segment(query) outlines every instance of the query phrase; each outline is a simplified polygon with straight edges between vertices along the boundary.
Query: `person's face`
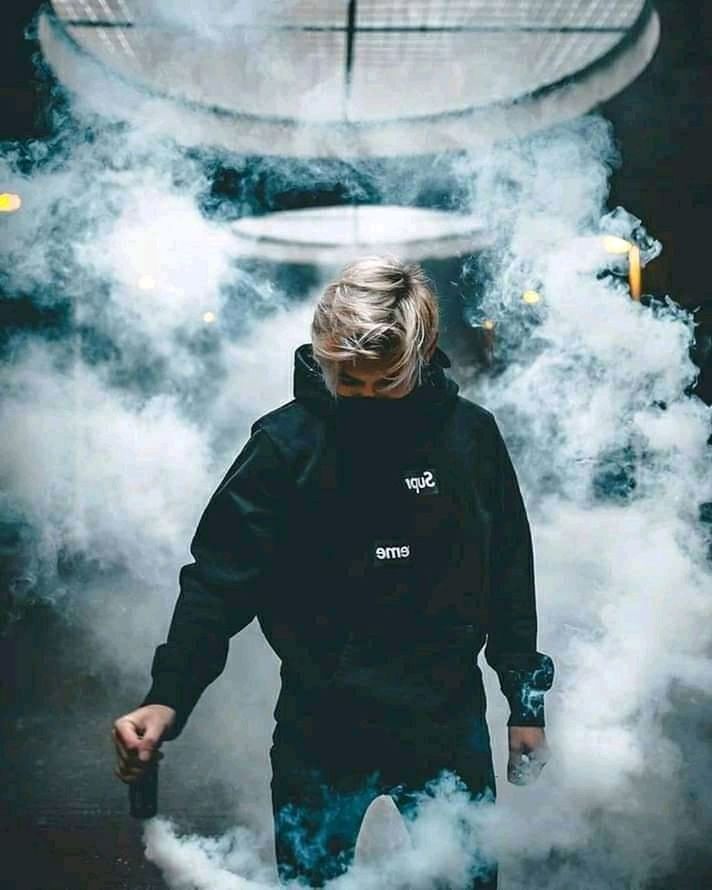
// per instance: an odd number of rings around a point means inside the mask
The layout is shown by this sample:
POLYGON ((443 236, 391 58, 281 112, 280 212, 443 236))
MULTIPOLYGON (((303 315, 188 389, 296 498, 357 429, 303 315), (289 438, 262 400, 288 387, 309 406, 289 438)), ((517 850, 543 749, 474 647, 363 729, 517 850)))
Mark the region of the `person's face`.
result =
POLYGON ((379 359, 358 358, 353 361, 339 363, 336 392, 339 397, 401 398, 408 394, 410 387, 403 385, 395 389, 384 389, 391 381, 391 361, 388 357, 379 359))

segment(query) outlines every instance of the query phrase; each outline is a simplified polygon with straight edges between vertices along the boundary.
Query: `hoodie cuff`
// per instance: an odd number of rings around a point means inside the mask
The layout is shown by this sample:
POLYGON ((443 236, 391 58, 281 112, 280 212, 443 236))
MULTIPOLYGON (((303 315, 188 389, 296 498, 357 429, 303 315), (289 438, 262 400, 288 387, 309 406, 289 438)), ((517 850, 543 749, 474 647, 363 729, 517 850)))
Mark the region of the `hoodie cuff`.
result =
POLYGON ((544 692, 532 690, 524 687, 515 699, 509 699, 510 709, 510 716, 507 723, 508 727, 517 726, 545 727, 544 692))
POLYGON ((545 692, 552 686, 554 675, 554 666, 550 656, 537 652, 532 662, 525 667, 512 667, 500 671, 500 684, 510 706, 510 716, 507 726, 545 726, 545 715, 544 700, 545 692))

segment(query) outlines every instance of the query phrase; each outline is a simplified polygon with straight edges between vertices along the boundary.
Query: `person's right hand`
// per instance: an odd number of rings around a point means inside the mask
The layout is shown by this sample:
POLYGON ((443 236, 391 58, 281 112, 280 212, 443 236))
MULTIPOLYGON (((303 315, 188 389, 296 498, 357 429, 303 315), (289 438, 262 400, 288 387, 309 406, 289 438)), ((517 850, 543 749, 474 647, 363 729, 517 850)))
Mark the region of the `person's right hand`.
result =
POLYGON ((164 757, 158 750, 162 739, 175 722, 176 712, 173 708, 158 704, 151 704, 139 708, 117 719, 113 724, 112 735, 119 761, 114 774, 125 783, 131 783, 140 779, 150 764, 164 757))

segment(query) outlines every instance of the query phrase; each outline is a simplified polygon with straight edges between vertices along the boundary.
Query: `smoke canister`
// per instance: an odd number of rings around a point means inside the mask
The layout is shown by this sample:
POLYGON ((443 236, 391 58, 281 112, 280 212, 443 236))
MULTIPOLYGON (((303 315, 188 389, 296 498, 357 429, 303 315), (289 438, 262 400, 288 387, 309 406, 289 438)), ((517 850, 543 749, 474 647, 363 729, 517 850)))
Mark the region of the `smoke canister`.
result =
POLYGON ((141 779, 129 784, 129 793, 130 815, 138 819, 149 819, 156 816, 158 807, 158 761, 156 758, 147 768, 141 779))

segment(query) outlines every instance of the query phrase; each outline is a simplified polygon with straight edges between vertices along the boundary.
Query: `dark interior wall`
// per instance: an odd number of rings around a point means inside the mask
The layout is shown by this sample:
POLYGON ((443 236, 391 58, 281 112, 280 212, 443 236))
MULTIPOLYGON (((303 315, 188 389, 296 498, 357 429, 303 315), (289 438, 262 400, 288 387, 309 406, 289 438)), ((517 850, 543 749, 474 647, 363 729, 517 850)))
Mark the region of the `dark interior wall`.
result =
POLYGON ((37 0, 7 0, 0 10, 0 140, 28 137, 36 133, 41 101, 41 92, 34 73, 33 56, 37 45, 26 37, 26 33, 40 4, 37 0))
POLYGON ((648 229, 663 242, 664 252, 648 270, 648 279, 657 292, 668 292, 687 307, 712 301, 706 253, 709 249, 709 214, 712 207, 712 177, 710 173, 712 148, 712 3, 695 0, 656 0, 655 5, 661 18, 662 34, 659 49, 648 69, 629 87, 602 107, 602 112, 612 121, 621 147, 623 164, 613 177, 611 203, 622 205, 643 219, 648 229))
POLYGON ((633 83, 600 109, 613 124, 622 155, 622 164, 612 178, 610 206, 622 205, 643 220, 647 230, 663 243, 663 253, 645 270, 645 289, 657 295, 669 294, 675 301, 695 311, 697 341, 693 357, 701 370, 695 393, 708 404, 712 404, 712 283, 709 270, 710 214, 712 207, 712 178, 710 171, 712 152, 712 4, 706 0, 654 0, 661 20, 661 38, 658 50, 647 70, 633 83))

